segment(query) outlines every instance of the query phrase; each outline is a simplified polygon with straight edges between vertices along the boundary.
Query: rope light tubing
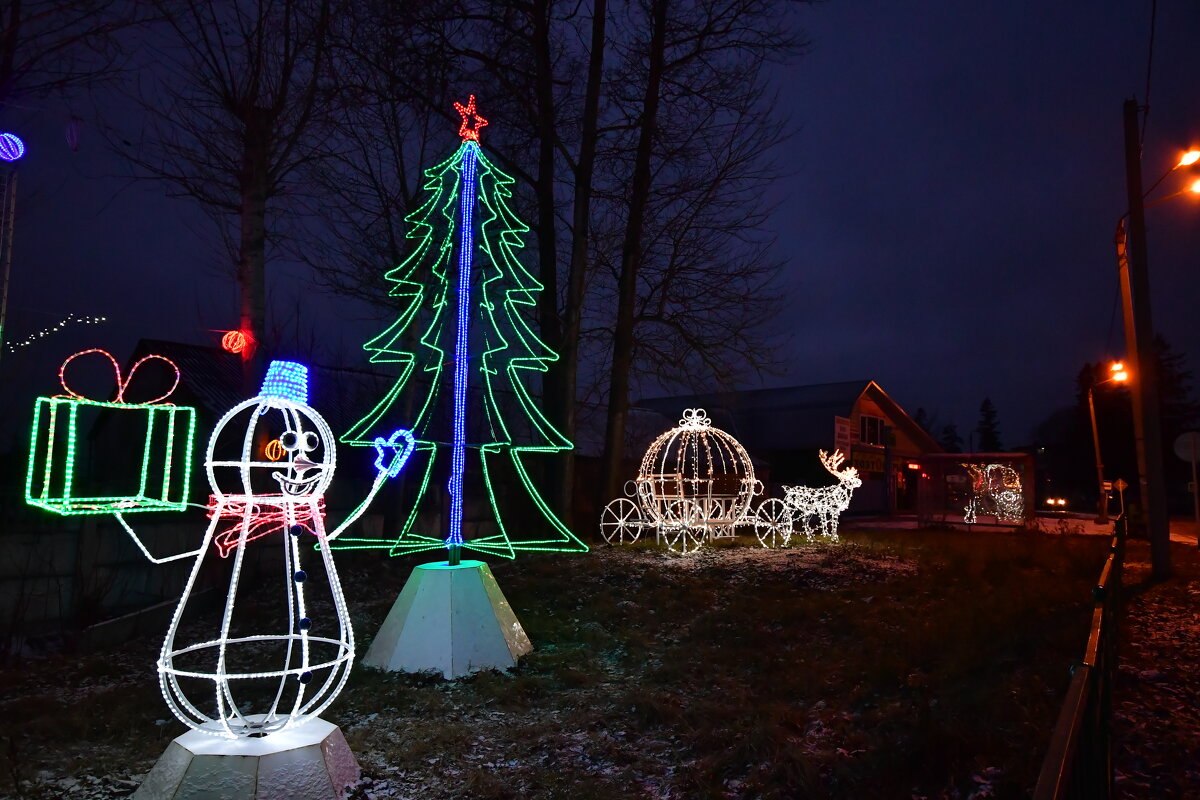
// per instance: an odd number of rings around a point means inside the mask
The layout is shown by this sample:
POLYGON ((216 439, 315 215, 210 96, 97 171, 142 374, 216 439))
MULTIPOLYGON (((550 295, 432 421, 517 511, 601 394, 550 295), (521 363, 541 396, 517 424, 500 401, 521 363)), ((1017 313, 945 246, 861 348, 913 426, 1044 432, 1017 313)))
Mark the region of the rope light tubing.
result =
POLYGON ((855 467, 839 469, 846 458, 838 449, 831 455, 820 449, 818 458, 827 471, 839 480, 836 485, 822 487, 784 486, 786 504, 795 518, 800 521, 806 538, 811 541, 817 533, 833 541, 838 541, 837 531, 840 514, 848 509, 853 490, 863 485, 855 467), (814 516, 817 524, 815 530, 812 522, 814 516))
MULTIPOLYGON (((451 473, 449 484, 451 507, 449 530, 445 545, 451 550, 451 561, 457 563, 458 549, 463 543, 462 529, 463 513, 463 475, 465 468, 466 426, 467 352, 469 341, 470 303, 470 276, 473 251, 473 224, 472 215, 475 202, 475 147, 462 147, 462 190, 460 194, 460 231, 457 297, 457 331, 455 347, 454 392, 454 412, 451 473)), ((473 109, 475 99, 472 95, 469 107, 473 109)))
POLYGON ((25 503, 62 515, 91 515, 119 511, 126 513, 185 509, 191 470, 191 455, 195 426, 195 408, 164 402, 179 384, 179 370, 171 360, 159 355, 147 355, 135 363, 124 377, 115 358, 106 351, 94 348, 70 355, 59 368, 59 380, 65 395, 37 398, 35 402, 25 483, 25 503), (140 433, 141 455, 137 474, 121 475, 113 469, 100 490, 78 487, 76 479, 81 410, 94 414, 109 413, 136 420, 130 423, 127 430, 140 433), (108 401, 90 398, 70 386, 67 376, 68 366, 82 356, 98 355, 108 360, 114 372, 114 400, 108 401), (129 403, 125 396, 132 380, 145 363, 154 361, 165 363, 173 373, 172 385, 155 398, 143 403, 129 403), (123 486, 128 490, 119 494, 107 493, 123 486))
POLYGON ((332 546, 339 549, 386 548, 391 556, 448 548, 453 561, 459 548, 512 559, 520 551, 586 551, 588 547, 559 520, 539 491, 524 460, 530 455, 558 453, 573 446, 547 419, 525 384, 528 376, 544 373, 557 356, 531 329, 529 318, 542 286, 518 257, 527 228, 509 208, 513 179, 495 168, 479 147, 479 130, 488 123, 476 113, 473 97, 466 105, 454 104, 462 116, 461 145, 451 157, 425 172, 425 200, 407 219, 412 248, 406 260, 385 275, 401 310, 395 322, 364 345, 372 362, 398 365, 397 381, 370 411, 341 437, 346 444, 370 445, 378 432, 395 426, 387 419, 398 411, 397 401, 406 396, 413 409, 398 420, 416 436, 416 481, 412 505, 394 538, 343 537, 332 546), (472 538, 465 537, 464 516, 469 505, 464 480, 469 473, 468 462, 478 470, 494 527, 474 526, 472 538), (445 531, 422 531, 417 517, 439 474, 446 475, 449 504, 445 531), (523 528, 519 535, 508 529, 501 508, 502 504, 527 501, 544 516, 550 530, 523 528), (513 420, 521 419, 528 425, 514 432, 513 420), (477 339, 477 352, 470 352, 472 336, 477 339))
MULTIPOLYGON (((354 634, 329 544, 360 516, 388 478, 397 475, 416 447, 409 431, 397 430, 387 439, 375 439, 377 474, 366 497, 335 530, 325 531, 324 498, 336 466, 336 440, 326 421, 307 404, 307 368, 294 362, 272 362, 258 396, 234 406, 219 420, 208 442, 205 465, 212 494, 208 505, 209 522, 198 549, 162 558, 152 555, 118 510, 113 515, 149 559, 156 564, 194 556, 194 563, 171 621, 157 663, 160 688, 169 708, 184 724, 197 731, 224 738, 262 737, 300 724, 320 714, 335 699, 347 679, 355 651, 354 634), (267 633, 245 633, 236 624, 236 602, 248 544, 277 534, 284 544, 280 583, 286 597, 286 626, 267 633), (204 564, 233 555, 233 564, 221 619, 214 636, 181 632, 180 628, 204 564), (332 621, 313 616, 312 587, 300 555, 311 550, 306 537, 315 538, 333 611, 332 621), (254 454, 264 428, 285 452, 279 461, 255 459, 254 454), (275 663, 253 667, 266 658, 275 663)), ((253 588, 256 594, 270 590, 272 582, 262 578, 253 588)))

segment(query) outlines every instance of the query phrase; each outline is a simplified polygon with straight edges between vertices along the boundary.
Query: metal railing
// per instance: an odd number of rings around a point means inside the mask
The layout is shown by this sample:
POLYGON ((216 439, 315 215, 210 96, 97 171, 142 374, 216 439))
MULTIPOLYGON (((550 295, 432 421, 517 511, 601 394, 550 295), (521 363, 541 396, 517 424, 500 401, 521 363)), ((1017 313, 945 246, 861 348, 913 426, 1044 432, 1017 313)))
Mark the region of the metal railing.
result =
POLYGON ((1125 516, 1116 519, 1109 554, 1093 592, 1094 603, 1090 630, 1083 660, 1072 667, 1071 678, 1033 794, 1034 800, 1106 800, 1113 797, 1112 730, 1112 689, 1117 666, 1117 627, 1127 527, 1125 516))

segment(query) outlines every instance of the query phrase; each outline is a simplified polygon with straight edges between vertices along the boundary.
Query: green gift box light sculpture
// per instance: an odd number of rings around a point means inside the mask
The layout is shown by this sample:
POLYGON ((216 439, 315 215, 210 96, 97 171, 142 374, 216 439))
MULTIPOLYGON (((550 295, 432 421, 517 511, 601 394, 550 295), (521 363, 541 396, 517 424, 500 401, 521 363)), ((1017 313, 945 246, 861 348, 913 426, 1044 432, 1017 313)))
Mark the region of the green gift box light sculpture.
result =
POLYGON ((179 370, 175 364, 161 355, 148 355, 136 362, 124 379, 117 361, 106 350, 89 349, 68 357, 59 369, 59 378, 66 395, 37 398, 34 410, 25 493, 27 503, 61 515, 103 514, 111 512, 180 511, 186 509, 195 425, 195 408, 163 402, 179 385, 179 370), (141 464, 122 476, 119 469, 105 469, 105 493, 94 492, 95 487, 80 485, 80 436, 88 417, 109 412, 137 419, 129 429, 141 433, 141 464), (110 401, 92 400, 70 387, 66 377, 67 367, 78 357, 97 353, 111 361, 116 381, 115 397, 110 401), (147 361, 163 361, 175 374, 169 389, 146 403, 129 403, 125 397, 131 379, 147 361))

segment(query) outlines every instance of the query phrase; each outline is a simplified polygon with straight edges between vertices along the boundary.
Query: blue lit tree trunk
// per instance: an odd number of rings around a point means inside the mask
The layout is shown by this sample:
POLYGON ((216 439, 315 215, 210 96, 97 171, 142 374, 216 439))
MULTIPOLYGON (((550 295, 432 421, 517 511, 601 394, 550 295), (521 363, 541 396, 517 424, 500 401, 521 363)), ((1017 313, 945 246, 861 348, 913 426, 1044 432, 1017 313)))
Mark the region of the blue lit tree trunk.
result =
MULTIPOLYGON (((393 555, 447 547, 454 556, 458 547, 511 558, 519 550, 583 551, 588 548, 554 515, 534 482, 524 459, 534 453, 551 454, 570 449, 572 444, 548 422, 525 383, 526 375, 544 373, 557 356, 533 333, 528 319, 543 287, 516 257, 528 229, 509 208, 512 179, 495 168, 480 150, 476 131, 463 125, 464 142, 453 156, 425 173, 428 197, 408 219, 415 245, 408 259, 385 276, 395 284, 390 295, 401 300, 401 314, 393 324, 365 345, 373 362, 399 365, 399 378, 377 405, 341 438, 346 444, 367 445, 396 426, 401 396, 412 394, 415 419, 403 420, 419 441, 414 459, 418 483, 412 507, 397 533, 382 540, 340 538, 335 547, 389 547, 393 555), (464 478, 474 470, 495 520, 496 531, 472 538, 463 534, 467 489, 464 478), (445 531, 419 530, 418 513, 438 474, 446 472, 450 506, 445 531), (501 508, 501 486, 510 494, 519 488, 525 501, 544 515, 546 525, 517 533, 506 525, 501 508), (416 326, 422 331, 416 348, 406 348, 404 334, 416 326)), ((475 115, 473 105, 459 110, 475 115)))

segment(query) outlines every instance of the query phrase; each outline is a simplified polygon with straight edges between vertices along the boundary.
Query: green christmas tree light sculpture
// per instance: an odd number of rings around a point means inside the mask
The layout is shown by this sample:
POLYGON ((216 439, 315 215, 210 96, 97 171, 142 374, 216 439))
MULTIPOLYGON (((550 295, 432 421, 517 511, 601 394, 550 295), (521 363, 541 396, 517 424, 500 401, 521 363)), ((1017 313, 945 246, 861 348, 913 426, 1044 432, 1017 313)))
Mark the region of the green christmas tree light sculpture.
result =
POLYGON ((465 106, 454 103, 462 118, 460 147, 451 157, 425 172, 427 198, 407 219, 415 245, 406 261, 386 274, 401 312, 393 324, 364 345, 373 363, 399 364, 399 378, 381 400, 341 438, 345 444, 372 446, 377 435, 406 406, 417 445, 409 475, 417 475, 416 497, 393 539, 341 538, 332 546, 342 548, 387 547, 393 556, 447 547, 451 566, 458 563, 461 548, 512 559, 519 550, 584 551, 589 549, 555 516, 532 479, 526 457, 570 449, 573 445, 545 418, 524 380, 544 371, 558 357, 531 329, 527 317, 543 287, 517 257, 528 229, 509 208, 513 179, 496 168, 480 149, 479 132, 487 123, 476 111, 474 95, 465 106), (503 520, 501 497, 522 491, 548 522, 548 530, 532 536, 516 534, 503 520), (495 527, 472 538, 464 537, 465 479, 470 474, 491 505, 495 527), (419 529, 418 512, 443 474, 449 493, 448 530, 435 535, 419 529))

